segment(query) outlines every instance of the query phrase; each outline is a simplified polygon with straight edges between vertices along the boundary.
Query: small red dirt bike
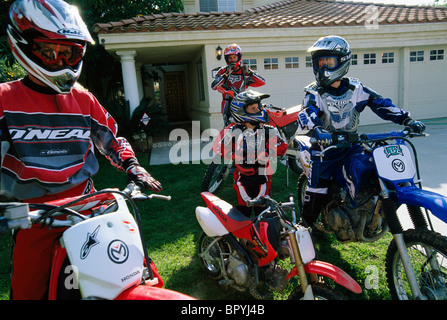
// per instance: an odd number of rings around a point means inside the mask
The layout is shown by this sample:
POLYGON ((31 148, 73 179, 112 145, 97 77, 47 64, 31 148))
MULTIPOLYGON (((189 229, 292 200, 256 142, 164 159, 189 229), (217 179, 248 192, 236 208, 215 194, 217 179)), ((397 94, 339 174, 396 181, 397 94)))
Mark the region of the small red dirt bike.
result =
POLYGON ((308 229, 296 222, 294 202, 280 203, 267 196, 246 202, 248 206, 258 205, 267 207, 261 214, 254 218, 248 218, 230 204, 208 192, 200 193, 208 207, 197 206, 196 211, 196 217, 203 231, 199 238, 198 251, 205 273, 213 279, 218 280, 220 285, 229 286, 241 291, 249 290, 250 294, 257 299, 269 299, 274 291, 282 292, 292 277, 298 276, 300 285, 294 288, 288 299, 326 299, 337 300, 344 299, 343 295, 332 287, 320 281, 321 275, 330 278, 336 283, 343 286, 356 293, 362 293, 362 288, 347 273, 335 266, 325 262, 315 260, 315 249, 308 229), (289 258, 293 266, 290 271, 278 264, 279 261, 289 258), (291 222, 286 217, 286 209, 293 213, 291 222))
MULTIPOLYGON (((300 159, 299 147, 295 139, 294 139, 299 129, 298 114, 301 110, 303 106, 299 105, 286 109, 282 108, 278 108, 272 105, 265 105, 264 107, 267 111, 269 115, 269 122, 268 124, 277 128, 281 137, 289 144, 289 146, 284 156, 286 161, 287 166, 291 168, 296 174, 300 175, 303 171, 300 159)), ((215 192, 227 177, 233 164, 231 161, 222 158, 219 151, 221 142, 228 130, 235 125, 235 123, 231 123, 220 132, 213 142, 213 151, 215 155, 213 160, 208 167, 205 173, 202 181, 201 192, 215 192)))
POLYGON ((153 199, 170 200, 170 197, 156 194, 148 195, 141 192, 137 186, 131 183, 122 191, 115 189, 107 189, 81 196, 52 201, 41 204, 31 204, 15 202, 0 203, 0 236, 14 229, 26 229, 39 224, 53 228, 64 228, 60 241, 54 252, 51 269, 48 300, 56 300, 68 297, 72 298, 118 300, 189 300, 194 298, 184 294, 162 288, 163 282, 154 264, 148 255, 143 236, 140 232, 140 217, 134 201, 141 201, 153 199), (126 202, 130 203, 135 219, 130 212, 126 202))

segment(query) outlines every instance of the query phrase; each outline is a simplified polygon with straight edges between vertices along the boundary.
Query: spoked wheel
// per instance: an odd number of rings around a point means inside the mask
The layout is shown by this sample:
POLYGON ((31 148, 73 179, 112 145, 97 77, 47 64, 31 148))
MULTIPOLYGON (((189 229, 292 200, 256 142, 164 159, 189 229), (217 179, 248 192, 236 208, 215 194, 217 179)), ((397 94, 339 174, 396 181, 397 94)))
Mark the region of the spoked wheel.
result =
MULTIPOLYGON (((322 283, 311 283, 310 285, 314 296, 314 300, 344 300, 346 299, 342 293, 331 287, 322 283)), ((289 296, 287 300, 303 300, 305 293, 302 291, 301 286, 297 286, 292 292, 289 296)))
POLYGON ((298 158, 299 157, 287 157, 288 166, 290 167, 292 171, 299 175, 303 173, 302 165, 301 164, 298 158))
MULTIPOLYGON (((409 255, 413 270, 414 270, 419 287, 423 295, 430 300, 447 300, 447 238, 433 231, 420 229, 418 230, 408 230, 404 232, 404 239, 409 255)), ((414 299, 402 262, 395 240, 393 240, 389 245, 386 256, 386 269, 387 279, 391 294, 393 299, 404 300, 414 299)))
POLYGON ((209 165, 205 174, 202 181, 201 192, 205 192, 207 191, 212 193, 216 191, 227 177, 229 173, 229 170, 231 166, 230 164, 226 163, 222 160, 221 162, 214 161, 209 165))
POLYGON ((301 210, 304 205, 304 199, 308 182, 307 180, 307 176, 303 173, 299 176, 297 186, 297 195, 298 205, 301 210))
POLYGON ((211 237, 207 236, 203 231, 199 238, 198 246, 199 256, 204 270, 207 275, 214 280, 218 280, 222 278, 222 264, 225 265, 225 260, 228 259, 231 249, 229 244, 225 240, 221 239, 217 241, 215 237, 211 237), (210 245, 211 246, 207 252, 207 250, 210 245), (222 256, 224 258, 222 261, 222 256))

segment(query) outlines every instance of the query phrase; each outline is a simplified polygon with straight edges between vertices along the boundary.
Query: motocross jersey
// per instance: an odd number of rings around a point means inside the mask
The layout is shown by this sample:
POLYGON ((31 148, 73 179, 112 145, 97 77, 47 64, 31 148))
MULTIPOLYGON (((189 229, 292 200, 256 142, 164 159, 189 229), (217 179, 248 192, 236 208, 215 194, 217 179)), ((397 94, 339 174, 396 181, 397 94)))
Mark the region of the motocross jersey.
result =
POLYGON ((229 66, 224 67, 220 68, 214 80, 211 85, 211 89, 219 91, 222 95, 223 100, 222 103, 222 113, 225 104, 225 100, 231 101, 233 97, 237 94, 246 90, 248 86, 255 87, 259 87, 265 85, 265 79, 256 73, 251 71, 248 74, 244 73, 242 66, 236 70, 233 70, 230 74, 229 70, 229 66))
POLYGON ((221 148, 221 154, 226 159, 232 159, 235 163, 237 172, 244 176, 251 176, 258 175, 260 180, 266 179, 265 174, 267 176, 272 174, 270 160, 285 154, 288 144, 281 138, 277 129, 269 125, 263 125, 259 126, 253 130, 248 130, 242 125, 235 125, 228 130, 222 141, 221 148), (267 168, 263 171, 265 175, 260 173, 260 168, 267 168))
POLYGON ((26 78, 22 80, 0 84, 0 125, 2 162, 0 180, 1 189, 9 192, 20 200, 58 194, 88 181, 98 170, 99 166, 94 153, 94 146, 107 157, 116 168, 123 169, 136 157, 126 139, 116 138, 117 126, 112 117, 106 112, 93 95, 76 87, 68 94, 56 94, 47 88, 38 86, 26 78))
POLYGON ((342 78, 340 86, 336 89, 331 87, 327 88, 321 88, 315 82, 306 87, 304 90, 306 94, 303 103, 303 109, 299 115, 299 120, 303 129, 311 130, 316 126, 321 126, 330 132, 339 131, 355 132, 358 127, 360 114, 367 106, 382 119, 391 121, 398 124, 402 124, 404 120, 408 118, 410 113, 395 106, 390 99, 381 97, 378 93, 362 85, 358 79, 352 78, 342 78))

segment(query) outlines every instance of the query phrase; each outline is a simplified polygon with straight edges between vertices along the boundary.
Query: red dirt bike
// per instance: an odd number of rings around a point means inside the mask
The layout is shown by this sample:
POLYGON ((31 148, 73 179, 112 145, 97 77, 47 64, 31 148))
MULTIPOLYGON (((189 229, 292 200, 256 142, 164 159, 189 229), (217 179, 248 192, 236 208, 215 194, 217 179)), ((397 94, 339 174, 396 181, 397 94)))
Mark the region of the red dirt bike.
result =
POLYGON ((197 206, 196 211, 196 217, 203 231, 199 238, 198 249, 203 268, 206 274, 223 286, 230 286, 240 291, 248 290, 252 296, 258 299, 269 299, 274 291, 282 292, 288 284, 289 279, 298 275, 300 285, 293 289, 288 299, 319 299, 342 300, 344 296, 332 287, 320 281, 322 276, 331 278, 334 282, 356 293, 361 293, 362 289, 355 280, 342 270, 332 264, 315 260, 315 249, 308 229, 296 222, 295 202, 280 203, 267 196, 246 202, 248 206, 262 205, 267 207, 261 214, 254 218, 249 218, 225 201, 208 192, 202 192, 201 195, 208 207, 197 206), (294 266, 290 271, 279 265, 278 261, 287 259, 288 257, 294 266), (291 210, 293 219, 287 219, 286 210, 291 210))
MULTIPOLYGON (((300 175, 303 171, 301 165, 299 149, 298 145, 294 138, 296 135, 300 127, 298 121, 298 114, 301 110, 303 106, 299 105, 287 109, 275 107, 271 105, 265 105, 264 107, 267 111, 269 115, 269 122, 268 124, 277 128, 281 137, 289 144, 289 146, 284 156, 286 161, 287 166, 291 168, 296 174, 300 175)), ((223 129, 213 141, 213 151, 215 155, 213 160, 207 169, 202 180, 201 192, 205 192, 207 191, 212 193, 216 191, 222 183, 227 178, 233 163, 230 161, 221 157, 219 150, 220 150, 221 141, 229 129, 236 124, 233 122, 223 129)))
POLYGON ((48 300, 75 299, 140 300, 189 300, 194 298, 178 292, 162 288, 163 282, 154 264, 148 255, 144 239, 140 231, 140 217, 134 201, 141 201, 153 199, 170 200, 170 197, 156 194, 148 195, 142 193, 136 185, 131 183, 122 191, 115 189, 106 189, 86 195, 52 201, 41 204, 30 204, 15 202, 0 203, 0 236, 14 229, 26 229, 38 224, 54 228, 64 228, 59 244, 55 250, 52 262, 48 300), (135 218, 130 212, 126 202, 131 205, 135 218))

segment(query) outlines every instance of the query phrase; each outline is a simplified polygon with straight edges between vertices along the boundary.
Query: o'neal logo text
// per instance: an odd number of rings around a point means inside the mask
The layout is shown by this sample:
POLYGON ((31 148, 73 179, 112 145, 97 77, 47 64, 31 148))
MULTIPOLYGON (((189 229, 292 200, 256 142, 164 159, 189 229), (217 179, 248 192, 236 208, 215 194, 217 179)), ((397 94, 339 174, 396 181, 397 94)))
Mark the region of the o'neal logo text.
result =
POLYGON ((12 140, 32 141, 47 140, 68 140, 73 139, 88 140, 90 137, 90 129, 44 129, 28 128, 26 129, 11 129, 9 130, 12 140))

